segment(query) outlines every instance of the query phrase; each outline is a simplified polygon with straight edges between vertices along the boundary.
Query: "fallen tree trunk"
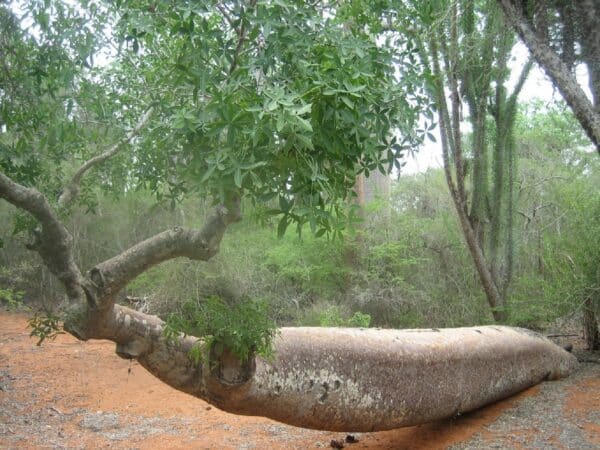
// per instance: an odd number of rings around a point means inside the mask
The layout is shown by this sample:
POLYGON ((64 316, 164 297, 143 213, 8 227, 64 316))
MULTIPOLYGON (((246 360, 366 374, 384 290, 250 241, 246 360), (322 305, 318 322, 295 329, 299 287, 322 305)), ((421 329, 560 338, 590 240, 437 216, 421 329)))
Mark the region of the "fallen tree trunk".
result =
MULTIPOLYGON (((509 396, 545 380, 552 380, 567 376, 577 368, 577 358, 538 334, 524 329, 496 326, 432 330, 402 330, 315 328, 282 328, 275 342, 275 357, 271 360, 256 358, 243 366, 231 355, 209 356, 209 350, 200 366, 192 367, 185 357, 165 354, 167 344, 149 346, 153 349, 131 355, 157 376, 172 386, 206 400, 226 411, 239 414, 265 416, 284 423, 301 427, 335 431, 378 431, 413 425, 456 416, 509 396), (178 360, 177 367, 163 365, 178 360)), ((188 336, 179 351, 190 348, 191 340, 188 336)), ((128 356, 122 346, 119 355, 128 356)))
POLYGON ((295 426, 340 431, 375 431, 413 425, 458 415, 514 394, 543 380, 568 376, 578 365, 575 357, 538 334, 522 329, 492 326, 485 327, 433 330, 402 330, 299 328, 283 328, 276 344, 276 357, 273 362, 257 359, 255 373, 248 382, 234 387, 223 387, 218 397, 212 394, 216 404, 226 410, 242 414, 263 415, 295 426))

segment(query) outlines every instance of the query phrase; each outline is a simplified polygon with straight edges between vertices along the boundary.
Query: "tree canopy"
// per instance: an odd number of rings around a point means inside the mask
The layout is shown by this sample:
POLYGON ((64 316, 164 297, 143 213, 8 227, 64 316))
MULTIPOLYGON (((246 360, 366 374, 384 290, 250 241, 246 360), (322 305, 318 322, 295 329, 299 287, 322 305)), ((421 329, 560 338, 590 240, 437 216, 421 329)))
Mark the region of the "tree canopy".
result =
POLYGON ((98 187, 117 193, 142 187, 151 189, 158 196, 178 201, 186 192, 199 192, 223 203, 231 196, 244 196, 258 202, 280 199, 270 212, 281 215, 280 232, 290 223, 309 223, 313 232, 340 232, 344 226, 344 212, 339 203, 348 197, 357 174, 398 166, 400 155, 423 139, 416 131, 420 111, 429 106, 422 90, 420 66, 405 63, 410 57, 408 38, 382 30, 380 11, 362 11, 363 23, 353 23, 351 6, 313 5, 302 2, 236 2, 185 4, 178 2, 82 2, 76 5, 55 1, 24 3, 19 13, 4 7, 1 14, 8 33, 3 33, 3 54, 7 55, 2 74, 5 94, 2 104, 2 169, 16 181, 39 188, 52 202, 80 165, 109 151, 84 178, 78 175, 71 181, 82 184, 80 201, 93 208, 93 190, 98 187))
MULTIPOLYGON (((399 155, 422 141, 425 130, 415 131, 421 113, 431 107, 422 84, 421 68, 413 59, 414 45, 408 38, 383 26, 389 11, 367 3, 334 5, 287 1, 202 3, 117 1, 77 3, 47 0, 18 3, 0 8, 3 29, 1 53, 6 56, 0 72, 2 89, 0 197, 17 207, 14 232, 26 234, 29 249, 37 252, 47 267, 64 285, 71 307, 64 317, 64 328, 80 339, 102 338, 116 341, 119 355, 137 360, 184 391, 192 380, 172 373, 166 355, 178 359, 192 348, 211 353, 218 343, 206 336, 197 344, 167 326, 159 319, 114 303, 121 290, 151 267, 177 257, 207 261, 217 253, 227 226, 240 220, 242 201, 264 205, 265 214, 279 216, 278 235, 294 222, 300 232, 306 224, 315 235, 339 236, 353 218, 347 202, 358 174, 399 167, 399 155), (81 207, 93 212, 99 191, 117 197, 137 189, 148 190, 174 207, 186 194, 208 198, 216 206, 201 229, 172 228, 149 237, 88 268, 82 268, 75 252, 74 239, 64 220, 81 207)), ((229 364, 229 350, 242 352, 235 377, 247 378, 254 350, 266 349, 273 336, 270 323, 247 334, 254 342, 229 339, 227 320, 222 320, 224 330, 211 331, 233 346, 215 356, 229 364)), ((58 325, 52 317, 35 325, 44 334, 58 325)), ((187 360, 180 370, 194 373, 193 364, 187 360)))

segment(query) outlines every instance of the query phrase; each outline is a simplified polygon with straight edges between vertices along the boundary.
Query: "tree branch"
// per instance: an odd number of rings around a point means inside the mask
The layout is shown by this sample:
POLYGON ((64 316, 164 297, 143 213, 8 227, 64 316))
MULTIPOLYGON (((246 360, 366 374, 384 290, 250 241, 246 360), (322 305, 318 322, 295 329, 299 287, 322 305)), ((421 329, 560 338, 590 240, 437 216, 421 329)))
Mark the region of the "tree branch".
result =
POLYGON ((515 29, 538 63, 542 66, 569 106, 600 154, 600 115, 596 113, 592 104, 567 66, 545 41, 536 34, 520 11, 511 0, 498 0, 504 12, 508 23, 515 29))
POLYGON ((520 74, 517 82, 508 100, 508 105, 507 110, 509 111, 509 115, 513 113, 516 107, 516 103, 519 95, 524 85, 533 66, 534 59, 529 58, 522 70, 520 74))
POLYGON ((206 261, 218 253, 220 243, 228 225, 241 219, 239 198, 235 198, 227 207, 222 205, 216 207, 209 217, 201 230, 193 230, 176 227, 158 234, 135 245, 118 255, 97 265, 89 271, 89 277, 93 285, 95 299, 101 309, 106 310, 114 304, 114 296, 132 280, 151 267, 164 261, 178 257, 186 257, 190 259, 206 261))
MULTIPOLYGON (((239 56, 247 37, 247 32, 246 25, 244 21, 244 10, 243 7, 240 16, 240 21, 241 23, 239 28, 233 27, 238 36, 238 41, 233 58, 229 71, 229 75, 231 75, 237 67, 239 60, 239 56)), ((251 8, 254 8, 256 4, 256 0, 250 0, 249 4, 251 8)), ((231 24, 233 24, 231 18, 224 14, 227 21, 231 24)), ((223 12, 220 7, 219 9, 222 13, 223 12)))
POLYGON ((120 149, 131 141, 149 121, 154 111, 154 107, 150 107, 141 117, 133 129, 124 137, 120 141, 116 143, 103 153, 92 158, 85 162, 77 171, 69 183, 65 187, 58 200, 59 205, 64 207, 71 203, 77 196, 79 192, 81 179, 89 169, 107 160, 117 154, 120 149))
POLYGON ((460 126, 462 102, 458 86, 458 24, 458 8, 455 2, 452 6, 450 40, 450 48, 448 74, 451 103, 452 110, 451 115, 452 130, 454 137, 454 160, 456 172, 456 185, 463 204, 466 204, 465 183, 465 176, 463 164, 462 145, 460 126))
POLYGON ((444 91, 443 80, 443 75, 440 64, 436 37, 432 36, 429 41, 430 50, 432 59, 433 72, 435 84, 435 90, 434 94, 437 102, 442 148, 442 153, 444 164, 444 171, 451 196, 457 207, 464 208, 463 200, 454 182, 450 168, 450 153, 454 153, 455 145, 454 136, 444 91))
POLYGON ((28 247, 38 252, 49 270, 63 283, 70 298, 82 300, 89 299, 84 290, 85 286, 84 279, 74 260, 72 248, 72 237, 52 209, 44 195, 35 189, 22 186, 0 172, 0 197, 17 207, 30 213, 41 225, 41 230, 34 231, 35 241, 28 247))

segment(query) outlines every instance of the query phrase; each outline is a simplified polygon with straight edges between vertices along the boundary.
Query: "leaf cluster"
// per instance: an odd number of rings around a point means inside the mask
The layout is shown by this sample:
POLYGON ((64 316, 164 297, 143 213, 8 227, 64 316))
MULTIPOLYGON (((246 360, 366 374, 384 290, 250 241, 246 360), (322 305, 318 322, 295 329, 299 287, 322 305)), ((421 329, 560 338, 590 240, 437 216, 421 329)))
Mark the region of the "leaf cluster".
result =
MULTIPOLYGON (((189 301, 183 304, 179 312, 171 314, 166 321, 165 332, 167 339, 172 339, 182 333, 200 338, 218 355, 222 354, 226 349, 230 351, 244 363, 257 354, 268 358, 273 355, 272 343, 276 333, 276 325, 269 317, 267 304, 263 301, 250 299, 230 305, 218 296, 210 296, 204 302, 189 301)), ((201 358, 201 346, 194 346, 190 354, 191 358, 198 363, 201 358)))
POLYGON ((39 346, 47 339, 54 339, 59 335, 64 333, 61 326, 59 317, 51 312, 49 312, 44 315, 35 314, 32 318, 28 320, 28 325, 31 329, 30 336, 38 339, 36 345, 39 346))
MULTIPOLYGON (((126 94, 116 81, 117 75, 108 65, 98 66, 94 59, 105 55, 110 46, 110 34, 106 28, 111 26, 112 17, 101 4, 84 0, 80 2, 44 1, 30 0, 0 6, 0 27, 2 34, 0 41, 0 90, 0 169, 22 185, 33 186, 46 195, 51 202, 58 197, 66 181, 83 162, 96 155, 118 140, 138 114, 136 106, 122 96, 126 94)), ((117 158, 114 165, 105 165, 84 179, 80 203, 91 209, 95 207, 94 189, 124 191, 128 179, 127 168, 131 160, 117 158)))
POLYGON ((354 32, 342 7, 329 9, 327 14, 311 5, 295 1, 260 2, 253 6, 238 2, 226 2, 216 7, 204 4, 190 5, 162 2, 154 5, 133 1, 120 3, 125 10, 118 25, 123 40, 137 40, 137 53, 129 56, 129 71, 143 75, 147 93, 160 100, 161 122, 144 137, 144 150, 137 155, 135 175, 140 182, 165 195, 177 198, 184 193, 198 191, 210 194, 220 202, 232 191, 242 192, 256 203, 265 202, 272 206, 268 213, 279 216, 279 235, 293 222, 300 229, 308 223, 313 233, 340 233, 349 219, 338 206, 351 192, 357 174, 377 170, 389 172, 404 151, 419 142, 414 130, 419 108, 414 94, 420 78, 418 66, 407 66, 398 82, 394 65, 400 51, 377 43, 377 36, 354 32))

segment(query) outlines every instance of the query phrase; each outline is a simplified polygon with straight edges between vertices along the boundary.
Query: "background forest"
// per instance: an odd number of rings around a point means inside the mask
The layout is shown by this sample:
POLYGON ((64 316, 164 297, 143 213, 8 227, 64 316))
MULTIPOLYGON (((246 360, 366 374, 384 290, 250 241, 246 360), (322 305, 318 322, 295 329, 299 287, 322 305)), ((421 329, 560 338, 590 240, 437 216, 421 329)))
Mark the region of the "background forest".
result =
MULTIPOLYGON (((514 84, 509 59, 518 36, 506 24, 497 2, 404 2, 402 6, 373 2, 317 2, 318 8, 299 2, 228 2, 171 8, 167 2, 83 2, 80 10, 67 3, 34 1, 2 8, 0 49, 7 59, 0 71, 2 98, 0 141, 0 169, 23 186, 35 186, 48 197, 73 237, 73 253, 78 267, 88 268, 171 226, 199 228, 216 202, 240 195, 244 220, 230 226, 217 255, 204 265, 185 259, 171 259, 138 275, 119 296, 118 301, 160 316, 188 311, 190 305, 225 305, 232 314, 247 314, 241 305, 250 300, 279 325, 410 327, 443 327, 498 322, 540 329, 560 318, 583 320, 595 346, 600 344, 597 328, 600 288, 600 158, 565 103, 518 103, 518 96, 533 65, 531 60, 517 71, 514 84), (402 174, 401 163, 408 152, 417 152, 425 140, 436 140, 435 127, 440 128, 445 167, 413 175, 402 174), (351 191, 356 178, 379 172, 390 171, 391 186, 365 202, 351 191), (86 182, 63 183, 126 133, 132 133, 92 170, 86 182), (112 46, 114 62, 95 66, 93 58, 112 46), (104 24, 110 22, 114 34, 108 37, 104 24)), ((37 227, 29 215, 2 201, 0 205, 0 299, 12 306, 22 301, 49 314, 69 303, 59 283, 36 254, 25 249, 37 227)), ((585 32, 561 39, 568 29, 558 25, 560 14, 550 14, 549 34, 581 51, 575 43, 585 32)), ((571 66, 590 62, 573 50, 571 66)))
MULTIPOLYGON (((141 300, 148 311, 165 316, 189 301, 202 302, 214 296, 233 304, 247 298, 264 299, 278 324, 337 326, 428 327, 459 326, 494 322, 462 237, 441 168, 422 173, 401 176, 393 182, 389 198, 379 195, 365 206, 364 218, 341 239, 314 236, 307 228, 300 236, 292 229, 278 238, 276 220, 271 220, 265 209, 245 203, 243 210, 245 220, 231 228, 218 256, 203 266, 186 260, 173 260, 149 270, 128 287, 121 301, 141 300)), ((586 298, 598 295, 600 256, 600 159, 586 147, 587 143, 569 111, 561 103, 546 105, 538 102, 521 106, 514 136, 519 153, 514 216, 514 275, 507 292, 508 323, 540 330, 562 316, 579 320, 586 298)), ((195 197, 173 206, 169 200, 158 201, 149 193, 141 190, 129 192, 117 203, 109 196, 99 196, 93 210, 78 212, 68 224, 76 239, 76 256, 84 268, 172 225, 199 226, 211 205, 195 197)), ((39 259, 18 240, 5 240, 1 251, 0 293, 6 302, 23 297, 28 304, 48 308, 64 295, 61 287, 39 259)), ((18 213, 3 203, 0 236, 12 236, 25 216, 17 215, 16 226, 11 219, 18 213)))

